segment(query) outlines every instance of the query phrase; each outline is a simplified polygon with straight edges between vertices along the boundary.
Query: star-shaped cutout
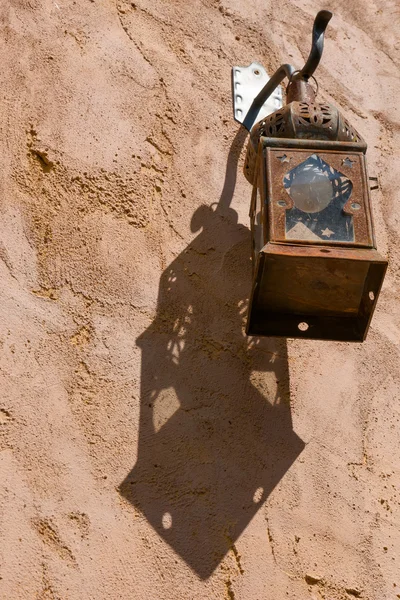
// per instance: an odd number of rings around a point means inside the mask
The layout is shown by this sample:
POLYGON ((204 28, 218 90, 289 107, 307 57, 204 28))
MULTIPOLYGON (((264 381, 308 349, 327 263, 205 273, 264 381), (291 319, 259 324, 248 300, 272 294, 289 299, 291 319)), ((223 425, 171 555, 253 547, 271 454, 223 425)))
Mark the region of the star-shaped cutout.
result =
POLYGON ((287 162, 291 161, 290 160, 287 156, 288 155, 284 154, 281 156, 277 156, 277 157, 282 163, 287 162))
POLYGON ((328 228, 323 229, 325 230, 321 230, 321 234, 329 238, 335 233, 328 228))
POLYGON ((351 159, 350 157, 346 157, 346 158, 342 160, 342 164, 347 167, 352 168, 353 163, 357 161, 351 159))

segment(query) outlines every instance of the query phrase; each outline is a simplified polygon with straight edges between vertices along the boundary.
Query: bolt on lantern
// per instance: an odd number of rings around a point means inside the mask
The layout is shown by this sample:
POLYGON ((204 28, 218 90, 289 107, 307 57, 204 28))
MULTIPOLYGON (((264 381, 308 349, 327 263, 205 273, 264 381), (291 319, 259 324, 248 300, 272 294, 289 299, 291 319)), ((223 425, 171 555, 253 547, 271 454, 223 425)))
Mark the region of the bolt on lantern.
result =
POLYGON ((292 65, 282 65, 270 79, 261 64, 253 63, 248 67, 232 67, 234 118, 250 131, 244 170, 246 178, 253 186, 250 212, 253 250, 253 283, 247 325, 247 335, 283 336, 344 341, 361 341, 365 339, 387 266, 387 261, 376 252, 365 157, 367 144, 335 107, 325 102, 316 103, 316 92, 309 82, 322 56, 324 32, 332 14, 321 10, 315 18, 311 52, 303 69, 296 71, 292 65), (287 104, 282 107, 280 84, 286 76, 289 81, 286 91, 287 104))

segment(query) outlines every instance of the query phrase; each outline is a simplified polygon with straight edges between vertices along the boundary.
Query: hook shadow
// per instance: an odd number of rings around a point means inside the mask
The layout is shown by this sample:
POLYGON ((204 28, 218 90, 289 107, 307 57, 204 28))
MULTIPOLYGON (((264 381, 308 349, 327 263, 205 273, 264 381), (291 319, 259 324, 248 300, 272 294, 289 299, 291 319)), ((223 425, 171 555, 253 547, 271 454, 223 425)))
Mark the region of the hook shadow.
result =
POLYGON ((243 327, 251 284, 250 231, 237 223, 237 214, 230 206, 235 184, 238 158, 248 132, 241 128, 233 141, 228 159, 224 187, 216 210, 203 206, 194 213, 191 224, 192 230, 201 232, 161 275, 156 318, 137 341, 142 352, 140 425, 137 462, 120 487, 121 494, 140 510, 155 530, 203 580, 209 577, 303 449, 305 443, 293 432, 290 410, 286 341, 245 337, 243 327), (269 397, 269 389, 277 390, 275 397, 269 397))

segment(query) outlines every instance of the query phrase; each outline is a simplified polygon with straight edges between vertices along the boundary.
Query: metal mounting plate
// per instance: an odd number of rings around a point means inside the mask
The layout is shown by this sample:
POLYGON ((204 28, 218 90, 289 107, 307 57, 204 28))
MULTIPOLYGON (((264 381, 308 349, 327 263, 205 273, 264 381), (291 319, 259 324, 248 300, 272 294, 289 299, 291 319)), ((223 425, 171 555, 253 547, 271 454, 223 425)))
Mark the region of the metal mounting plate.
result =
MULTIPOLYGON (((238 123, 243 123, 252 104, 257 95, 266 84, 270 78, 262 65, 256 62, 246 67, 233 66, 232 70, 232 90, 234 118, 238 123)), ((263 105, 259 111, 256 121, 258 121, 282 107, 282 90, 279 85, 273 93, 263 105)))

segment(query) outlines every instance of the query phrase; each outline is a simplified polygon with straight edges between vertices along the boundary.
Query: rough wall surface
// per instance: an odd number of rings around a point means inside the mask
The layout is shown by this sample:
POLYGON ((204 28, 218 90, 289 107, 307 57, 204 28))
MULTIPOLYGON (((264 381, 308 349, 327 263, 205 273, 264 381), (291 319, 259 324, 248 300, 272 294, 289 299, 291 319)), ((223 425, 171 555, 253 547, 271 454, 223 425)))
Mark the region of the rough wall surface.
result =
POLYGON ((287 60, 301 67, 309 51, 311 24, 320 6, 311 1, 230 0, 2 0, 0 8, 1 79, 0 354, 0 597, 5 600, 170 600, 391 599, 400 598, 400 437, 399 177, 400 13, 398 2, 327 0, 325 7, 334 11, 319 72, 320 98, 336 103, 368 143, 369 174, 379 177, 380 189, 372 192, 378 247, 391 264, 367 341, 363 345, 248 339, 243 332, 250 282, 248 212, 250 189, 241 172, 245 137, 231 118, 230 66, 260 60, 270 72, 287 60))

